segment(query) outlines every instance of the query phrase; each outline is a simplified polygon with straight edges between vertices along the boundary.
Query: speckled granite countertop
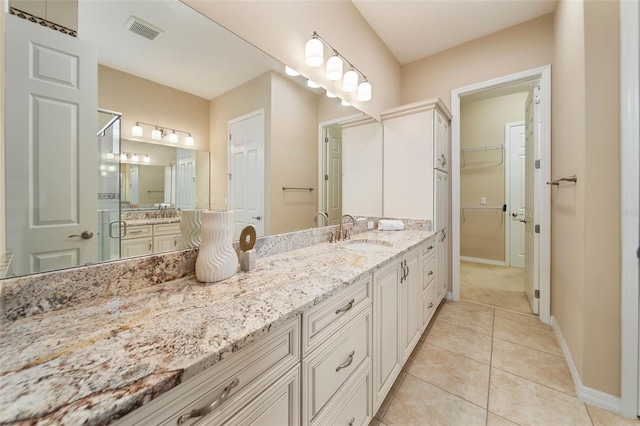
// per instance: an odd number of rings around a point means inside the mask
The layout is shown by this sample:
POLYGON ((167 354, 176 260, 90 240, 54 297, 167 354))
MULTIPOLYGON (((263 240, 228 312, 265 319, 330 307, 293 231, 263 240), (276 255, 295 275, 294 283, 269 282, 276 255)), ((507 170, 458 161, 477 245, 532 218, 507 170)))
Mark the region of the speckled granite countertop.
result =
POLYGON ((392 261, 434 234, 428 231, 405 230, 400 232, 372 231, 357 235, 354 239, 373 239, 391 242, 393 247, 381 246, 372 251, 360 252, 348 248, 349 241, 335 244, 324 243, 275 255, 258 260, 256 269, 248 273, 240 272, 222 283, 204 284, 191 277, 147 287, 123 296, 100 300, 4 323, 0 337, 0 423, 20 421, 30 424, 105 424, 119 418, 219 361, 224 353, 239 349, 359 279, 362 275, 392 261))
POLYGON ((150 225, 159 224, 178 223, 182 222, 180 217, 172 217, 170 218, 149 218, 139 219, 125 220, 127 226, 150 225))

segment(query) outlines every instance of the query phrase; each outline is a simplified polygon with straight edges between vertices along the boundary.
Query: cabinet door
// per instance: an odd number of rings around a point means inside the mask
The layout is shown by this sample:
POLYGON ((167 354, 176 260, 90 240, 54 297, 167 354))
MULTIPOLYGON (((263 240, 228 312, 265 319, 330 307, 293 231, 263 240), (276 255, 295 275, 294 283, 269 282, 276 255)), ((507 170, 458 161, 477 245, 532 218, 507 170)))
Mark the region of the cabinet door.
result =
POLYGON ((180 234, 175 234, 173 235, 166 235, 154 236, 153 242, 154 244, 153 252, 158 253, 175 250, 177 248, 180 238, 180 234))
POLYGON ((374 376, 375 404, 376 410, 393 384, 402 366, 401 353, 400 313, 401 305, 399 288, 402 268, 399 261, 382 269, 375 276, 374 287, 374 376))
POLYGON ((404 259, 403 264, 405 270, 401 285, 402 301, 402 312, 403 362, 408 358, 419 339, 421 335, 422 325, 421 319, 422 281, 422 271, 420 259, 420 253, 417 249, 407 255, 404 259))
POLYGON ((147 255, 152 253, 153 246, 152 237, 147 237, 145 238, 141 238, 122 240, 121 243, 121 257, 124 258, 138 256, 147 255))
POLYGON ((447 172, 449 168, 449 122, 438 110, 435 114, 434 141, 435 151, 435 167, 440 170, 447 172))
POLYGON ((441 300, 448 289, 449 273, 448 236, 449 197, 448 176, 446 173, 440 171, 436 171, 436 186, 435 191, 436 217, 437 243, 437 259, 438 267, 436 272, 438 285, 437 290, 438 300, 441 300))

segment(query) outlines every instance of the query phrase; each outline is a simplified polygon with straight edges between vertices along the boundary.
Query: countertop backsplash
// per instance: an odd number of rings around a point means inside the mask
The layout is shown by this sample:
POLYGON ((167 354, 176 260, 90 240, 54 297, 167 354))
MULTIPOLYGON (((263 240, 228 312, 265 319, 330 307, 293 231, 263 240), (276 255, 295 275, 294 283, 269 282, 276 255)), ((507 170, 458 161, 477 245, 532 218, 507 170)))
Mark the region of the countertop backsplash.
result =
MULTIPOLYGON (((69 269, 0 280, 0 305, 2 309, 1 322, 11 321, 72 306, 100 298, 111 299, 147 287, 195 275, 195 265, 198 249, 183 250, 80 267, 69 269)), ((255 247, 258 259, 293 250, 307 247, 328 241, 330 233, 334 232, 339 227, 335 225, 258 238, 255 247)), ((431 220, 403 219, 406 229, 428 231, 432 230, 431 220)), ((377 229, 377 218, 358 219, 354 228, 350 222, 345 223, 352 236, 367 231, 367 223, 372 220, 377 229)), ((233 247, 239 252, 239 245, 236 240, 233 247)))

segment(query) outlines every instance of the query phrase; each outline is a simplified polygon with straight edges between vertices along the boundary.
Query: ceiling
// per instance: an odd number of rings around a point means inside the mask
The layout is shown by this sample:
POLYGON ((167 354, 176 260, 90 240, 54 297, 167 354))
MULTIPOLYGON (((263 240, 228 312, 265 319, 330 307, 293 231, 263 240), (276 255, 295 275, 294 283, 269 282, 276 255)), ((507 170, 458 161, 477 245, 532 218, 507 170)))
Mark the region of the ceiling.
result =
POLYGON ((402 65, 521 23, 554 11, 557 0, 351 0, 357 9, 402 65))

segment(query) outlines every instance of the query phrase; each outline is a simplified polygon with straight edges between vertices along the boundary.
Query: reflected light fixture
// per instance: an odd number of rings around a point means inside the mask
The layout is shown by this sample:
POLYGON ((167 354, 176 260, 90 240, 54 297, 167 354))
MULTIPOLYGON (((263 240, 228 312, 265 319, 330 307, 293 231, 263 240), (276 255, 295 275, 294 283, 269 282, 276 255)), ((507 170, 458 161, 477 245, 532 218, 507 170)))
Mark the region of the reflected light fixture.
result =
POLYGON ((297 71, 292 68, 288 66, 285 66, 285 71, 287 75, 295 77, 301 75, 297 71))
POLYGON ((306 43, 305 48, 305 63, 310 66, 315 67, 322 65, 324 60, 323 53, 323 43, 318 39, 318 35, 314 32, 313 37, 306 43))
POLYGON ((127 154, 123 152, 122 154, 121 152, 120 159, 122 161, 126 161, 128 157, 127 158, 127 154))
POLYGON ((187 137, 185 139, 185 145, 189 146, 193 146, 194 144, 194 140, 190 132, 187 137))
POLYGON ((372 97, 371 93, 372 89, 370 83, 366 80, 364 80, 358 87, 358 92, 357 96, 359 101, 369 101, 372 97))
POLYGON ((143 162, 146 163, 150 163, 150 159, 148 155, 145 155, 144 159, 143 157, 143 162))
POLYGON ((351 106, 351 104, 345 100, 343 98, 341 101, 341 105, 344 106, 351 106))
POLYGON ((320 85, 309 79, 307 79, 307 86, 311 88, 320 88, 320 85))
POLYGON ((135 124, 132 128, 132 136, 138 137, 142 137, 143 135, 143 130, 141 126, 140 127, 139 122, 136 122, 136 126, 135 124))
POLYGON ((318 32, 314 31, 311 39, 306 42, 305 49, 305 63, 310 66, 318 66, 322 64, 324 60, 323 53, 323 46, 327 46, 332 52, 332 56, 328 59, 326 67, 326 78, 331 81, 343 80, 342 88, 346 92, 358 92, 357 100, 362 101, 367 101, 371 99, 372 88, 366 76, 317 33, 318 32), (348 70, 343 76, 343 68, 345 62, 348 66, 348 70), (359 87, 359 81, 360 77, 362 82, 359 87))
POLYGON ((131 158, 131 161, 136 162, 140 161, 139 160, 138 154, 134 153, 131 158))
POLYGON ((114 166, 109 166, 108 170, 111 172, 114 172, 116 169, 116 167, 114 166))
POLYGON ((114 158, 114 154, 113 152, 109 152, 108 154, 107 152, 106 158, 109 160, 113 160, 114 158))
POLYGON ((328 80, 332 81, 336 81, 342 79, 343 63, 342 59, 338 56, 337 52, 334 52, 334 55, 330 57, 327 62, 326 71, 326 76, 328 80))
POLYGON ((327 90, 326 92, 326 96, 329 98, 336 98, 337 96, 337 95, 327 90))
MULTIPOLYGON (((185 141, 185 145, 193 146, 193 139, 190 132, 173 128, 162 126, 156 124, 148 123, 137 121, 134 129, 139 127, 139 135, 142 136, 142 129, 141 125, 149 126, 154 128, 151 133, 151 138, 158 141, 168 136, 167 141, 174 144, 179 142, 179 137, 178 133, 182 133, 186 135, 185 141)), ((134 134, 134 131, 131 132, 134 134)))
POLYGON ((178 143, 178 136, 175 132, 175 130, 173 130, 173 132, 169 134, 169 142, 174 143, 178 143))

